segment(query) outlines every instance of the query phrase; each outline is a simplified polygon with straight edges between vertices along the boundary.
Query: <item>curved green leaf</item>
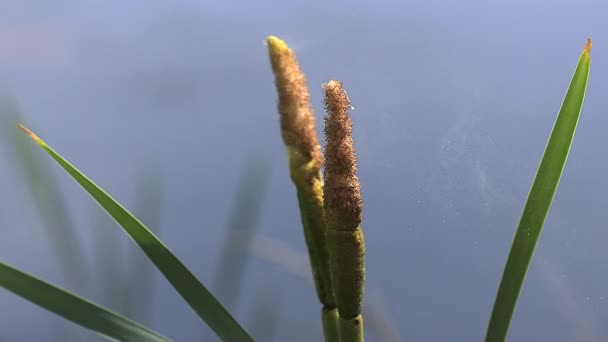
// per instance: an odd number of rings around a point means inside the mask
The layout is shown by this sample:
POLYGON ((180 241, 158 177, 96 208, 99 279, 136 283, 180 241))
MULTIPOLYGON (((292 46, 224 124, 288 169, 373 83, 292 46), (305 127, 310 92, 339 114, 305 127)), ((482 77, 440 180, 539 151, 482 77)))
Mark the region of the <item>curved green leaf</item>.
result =
POLYGON ((37 143, 71 176, 91 195, 140 247, 184 299, 208 326, 224 341, 253 341, 247 333, 236 321, 232 316, 194 275, 163 243, 154 233, 103 190, 66 160, 32 132, 20 125, 23 130, 37 143))
POLYGON ((84 246, 69 211, 65 196, 60 190, 58 179, 54 173, 44 172, 44 167, 49 165, 41 156, 34 153, 36 147, 28 143, 14 126, 26 119, 16 99, 0 95, 0 139, 7 139, 1 144, 12 150, 13 160, 9 161, 19 172, 27 186, 20 191, 29 199, 27 209, 35 208, 36 212, 28 215, 28 219, 37 217, 45 227, 42 232, 52 251, 58 259, 63 274, 69 286, 77 290, 82 290, 91 285, 88 281, 90 277, 84 246))
POLYGON ((0 286, 64 318, 100 334, 112 340, 121 341, 153 341, 158 342, 170 340, 153 331, 95 304, 25 273, 4 263, 0 263, 0 286))
POLYGON ((539 166, 525 205, 513 242, 501 280, 486 336, 486 341, 505 341, 512 316, 535 248, 566 162, 577 125, 584 99, 589 76, 591 41, 589 38, 580 57, 539 166))

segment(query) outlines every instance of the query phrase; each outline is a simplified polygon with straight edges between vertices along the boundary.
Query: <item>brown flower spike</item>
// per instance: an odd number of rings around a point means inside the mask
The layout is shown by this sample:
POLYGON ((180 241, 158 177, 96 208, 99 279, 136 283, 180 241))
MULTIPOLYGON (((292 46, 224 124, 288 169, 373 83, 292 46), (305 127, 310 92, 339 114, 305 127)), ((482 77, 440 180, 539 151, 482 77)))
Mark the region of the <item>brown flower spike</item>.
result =
MULTIPOLYGON (((365 249, 363 233, 361 229, 363 203, 360 191, 360 184, 357 174, 356 159, 352 136, 352 124, 348 111, 350 107, 350 102, 340 82, 332 80, 322 86, 325 93, 325 107, 327 114, 325 121, 326 146, 325 153, 326 162, 325 169, 324 202, 328 232, 328 245, 330 256, 330 265, 334 284, 334 288, 340 319, 359 326, 362 319, 360 315, 363 302, 365 277, 365 249)), ((361 332, 362 326, 356 331, 361 332)))
POLYGON ((357 174, 356 156, 352 136, 352 123, 348 111, 350 107, 350 102, 340 81, 332 80, 323 85, 325 93, 325 107, 328 114, 325 119, 326 148, 325 183, 324 190, 326 214, 328 220, 328 224, 338 230, 353 231, 358 228, 362 220, 362 209, 363 205, 360 190, 360 184, 357 174))
POLYGON ((268 39, 269 54, 279 98, 278 108, 280 115, 280 121, 282 137, 286 145, 293 148, 300 154, 302 159, 312 162, 310 173, 312 175, 319 171, 323 162, 321 151, 316 137, 314 113, 310 103, 309 94, 305 76, 300 69, 294 53, 283 41, 271 35, 268 39))
POLYGON ((320 301, 326 311, 335 310, 336 306, 329 266, 329 258, 326 243, 326 226, 324 213, 321 169, 323 162, 321 151, 316 134, 314 114, 310 102, 306 79, 300 68, 293 51, 279 38, 271 36, 267 40, 269 54, 279 98, 278 105, 282 138, 286 146, 292 180, 297 189, 298 199, 304 231, 317 292, 320 301))

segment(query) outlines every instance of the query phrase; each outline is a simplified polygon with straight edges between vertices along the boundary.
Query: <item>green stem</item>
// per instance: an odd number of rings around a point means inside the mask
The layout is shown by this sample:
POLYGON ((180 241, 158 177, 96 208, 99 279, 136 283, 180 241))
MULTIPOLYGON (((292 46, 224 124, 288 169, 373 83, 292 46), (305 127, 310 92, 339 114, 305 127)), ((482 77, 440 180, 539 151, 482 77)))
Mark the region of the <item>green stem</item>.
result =
POLYGON ((340 342, 363 342, 364 340, 363 317, 360 315, 352 319, 339 318, 339 326, 340 342))
POLYGON ((330 309, 326 308, 322 308, 322 314, 323 330, 324 332, 325 342, 340 342, 339 327, 339 317, 337 308, 330 309))

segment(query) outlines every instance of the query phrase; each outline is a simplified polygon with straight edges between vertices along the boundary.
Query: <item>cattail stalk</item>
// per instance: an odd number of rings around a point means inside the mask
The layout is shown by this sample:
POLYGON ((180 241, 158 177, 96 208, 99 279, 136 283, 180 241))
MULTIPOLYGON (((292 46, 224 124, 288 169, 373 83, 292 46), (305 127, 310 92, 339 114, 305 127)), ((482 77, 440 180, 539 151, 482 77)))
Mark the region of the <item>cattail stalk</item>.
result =
POLYGON ((340 319, 339 325, 341 341, 346 342, 363 341, 363 319, 361 313, 364 295, 365 273, 365 247, 363 233, 361 229, 363 203, 360 190, 360 184, 357 174, 356 156, 352 136, 352 124, 349 114, 350 102, 340 82, 332 80, 322 86, 325 92, 325 107, 327 114, 325 121, 326 146, 325 153, 326 160, 325 169, 324 202, 328 234, 328 246, 330 253, 330 264, 335 293, 340 319))
POLYGON ((296 188, 302 222, 317 294, 322 306, 322 318, 326 341, 338 341, 336 305, 329 265, 329 258, 326 243, 326 227, 323 200, 323 183, 321 173, 323 158, 316 134, 314 114, 310 102, 306 79, 300 68, 293 51, 279 38, 271 36, 267 40, 268 50, 279 98, 278 105, 282 138, 286 147, 290 170, 290 176, 296 188))

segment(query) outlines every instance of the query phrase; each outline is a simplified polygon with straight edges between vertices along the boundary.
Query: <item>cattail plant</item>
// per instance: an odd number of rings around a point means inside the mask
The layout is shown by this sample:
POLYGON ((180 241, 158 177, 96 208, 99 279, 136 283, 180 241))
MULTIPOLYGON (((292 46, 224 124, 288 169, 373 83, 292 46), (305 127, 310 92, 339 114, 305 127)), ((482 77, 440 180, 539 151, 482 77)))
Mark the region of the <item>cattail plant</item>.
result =
POLYGON ((289 164, 291 178, 296 188, 302 222, 317 294, 320 302, 323 306, 322 317, 325 337, 327 341, 338 341, 338 317, 329 265, 329 258, 326 243, 326 227, 323 202, 323 182, 321 174, 321 168, 323 164, 323 158, 316 134, 314 114, 309 98, 305 75, 301 71, 294 52, 279 38, 271 36, 266 40, 278 95, 278 109, 280 116, 280 126, 283 141, 286 147, 289 164))
POLYGON ((325 181, 324 192, 325 200, 324 204, 328 231, 328 246, 330 253, 330 263, 339 315, 339 331, 342 341, 363 341, 363 319, 361 313, 364 294, 365 272, 365 249, 363 233, 361 229, 362 215, 362 200, 357 172, 356 158, 352 135, 352 124, 349 114, 350 102, 340 81, 332 80, 322 86, 325 93, 325 107, 327 114, 325 121, 326 148, 325 153, 326 160, 324 177, 325 181))
MULTIPOLYGON (((322 317, 326 342, 362 342, 364 338, 362 310, 365 280, 365 244, 361 227, 363 206, 352 135, 352 124, 349 114, 350 102, 340 82, 332 80, 323 85, 326 112, 325 125, 326 146, 324 180, 321 174, 324 159, 315 132, 315 122, 304 75, 301 71, 294 54, 282 40, 272 36, 268 40, 268 49, 279 97, 278 105, 282 137, 287 150, 291 178, 295 186, 318 297, 322 305, 322 317)), ((589 38, 582 52, 551 133, 522 213, 500 283, 486 336, 486 342, 505 341, 524 281, 568 157, 585 97, 590 70, 592 42, 589 38)), ((203 284, 150 229, 99 186, 30 130, 18 125, 33 140, 111 216, 121 228, 145 254, 182 298, 223 342, 253 342, 251 336, 203 284)), ((0 261, 0 286, 62 317, 112 340, 166 342, 170 340, 156 332, 92 302, 64 290, 0 261)), ((63 214, 61 208, 53 207, 50 214, 63 214)))

